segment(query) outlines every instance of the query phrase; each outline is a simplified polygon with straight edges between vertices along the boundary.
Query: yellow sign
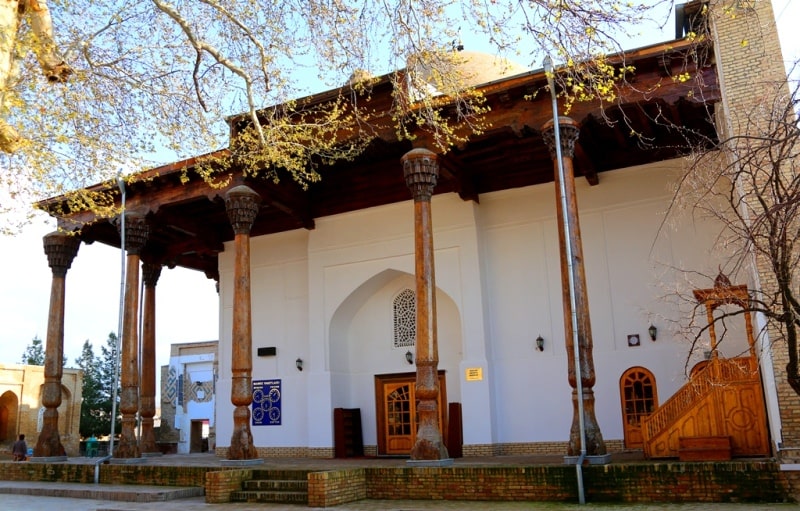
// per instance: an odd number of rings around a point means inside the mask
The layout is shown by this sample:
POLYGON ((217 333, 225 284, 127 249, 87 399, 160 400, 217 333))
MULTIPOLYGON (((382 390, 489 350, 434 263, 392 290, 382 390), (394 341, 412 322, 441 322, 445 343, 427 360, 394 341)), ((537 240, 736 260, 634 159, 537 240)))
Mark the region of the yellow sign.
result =
POLYGON ((467 368, 465 372, 466 381, 479 381, 483 380, 482 371, 482 367, 478 367, 474 368, 467 368))

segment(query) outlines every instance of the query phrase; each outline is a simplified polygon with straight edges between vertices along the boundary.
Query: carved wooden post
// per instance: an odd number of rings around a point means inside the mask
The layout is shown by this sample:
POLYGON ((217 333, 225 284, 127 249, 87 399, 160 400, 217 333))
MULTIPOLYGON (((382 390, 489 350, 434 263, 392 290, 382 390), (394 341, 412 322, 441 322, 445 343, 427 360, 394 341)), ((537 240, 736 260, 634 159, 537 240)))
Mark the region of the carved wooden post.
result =
POLYGON ((156 392, 156 376, 155 365, 156 351, 155 347, 156 341, 156 285, 162 269, 162 265, 144 262, 142 266, 144 288, 142 342, 142 373, 140 410, 141 420, 141 429, 140 448, 142 453, 159 453, 153 427, 153 419, 156 408, 155 398, 156 392))
POLYGON ((114 458, 140 458, 140 450, 136 434, 136 414, 139 409, 139 357, 138 328, 139 280, 140 253, 146 242, 149 232, 144 215, 133 212, 125 213, 125 246, 127 254, 122 337, 120 379, 121 388, 119 409, 122 416, 119 446, 114 451, 114 458))
POLYGON ((53 232, 43 237, 44 248, 53 276, 51 286, 50 305, 47 332, 44 375, 45 379, 42 394, 42 404, 45 408, 42 427, 34 451, 34 457, 57 457, 67 455, 61 442, 58 427, 58 408, 62 401, 61 383, 63 372, 63 354, 65 297, 65 279, 67 271, 78 251, 80 244, 80 237, 60 232, 53 232))
POLYGON ((257 458, 250 427, 250 405, 252 401, 252 342, 249 233, 260 207, 260 196, 247 186, 235 186, 227 192, 225 199, 227 213, 235 234, 234 246, 235 254, 231 368, 232 375, 231 402, 235 406, 233 431, 228 456, 228 460, 248 460, 257 458))
POLYGON ((439 423, 438 400, 439 393, 438 376, 438 354, 435 291, 434 254, 431 208, 431 197, 438 178, 438 164, 436 154, 426 149, 418 148, 410 151, 402 157, 403 170, 406 183, 413 195, 414 203, 416 298, 416 390, 418 425, 416 442, 411 451, 411 460, 439 460, 448 458, 448 452, 443 442, 439 423))
POLYGON ((579 135, 579 126, 575 121, 567 117, 559 117, 560 138, 566 197, 566 211, 563 211, 560 196, 561 186, 555 144, 554 124, 551 120, 543 126, 543 138, 549 149, 554 163, 557 198, 556 203, 561 265, 562 295, 568 366, 568 381, 573 390, 573 418, 570 435, 568 454, 572 456, 578 455, 581 449, 578 398, 574 354, 571 296, 569 281, 569 262, 567 258, 567 243, 570 243, 572 255, 572 269, 575 292, 574 300, 576 309, 581 381, 583 397, 584 419, 587 455, 606 455, 606 447, 594 412, 594 397, 592 388, 595 383, 595 370, 593 365, 591 328, 577 203, 573 165, 574 145, 579 135), (565 217, 570 227, 571 237, 567 241, 564 227, 565 217))

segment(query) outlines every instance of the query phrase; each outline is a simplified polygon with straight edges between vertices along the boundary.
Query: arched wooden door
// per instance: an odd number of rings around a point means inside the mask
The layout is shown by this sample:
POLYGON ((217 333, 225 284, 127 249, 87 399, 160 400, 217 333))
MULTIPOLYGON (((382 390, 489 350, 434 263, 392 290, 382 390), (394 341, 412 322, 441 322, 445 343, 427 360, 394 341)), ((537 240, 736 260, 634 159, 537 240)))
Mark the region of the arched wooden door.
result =
POLYGON ((633 367, 624 372, 620 380, 620 388, 623 422, 625 447, 630 449, 643 448, 643 439, 641 425, 643 418, 649 416, 658 406, 656 383, 653 374, 648 370, 642 367, 633 367))
MULTIPOLYGON (((405 373, 404 374, 382 375, 375 376, 376 390, 376 398, 378 442, 378 454, 385 455, 409 455, 416 441, 417 421, 415 389, 416 373, 405 373)), ((439 385, 440 389, 438 405, 441 431, 446 432, 446 414, 442 403, 446 403, 445 380, 444 371, 439 371, 439 385)))
POLYGON ((415 389, 415 385, 413 382, 384 384, 385 403, 386 407, 385 414, 386 455, 405 454, 409 453, 414 444, 417 430, 415 389))

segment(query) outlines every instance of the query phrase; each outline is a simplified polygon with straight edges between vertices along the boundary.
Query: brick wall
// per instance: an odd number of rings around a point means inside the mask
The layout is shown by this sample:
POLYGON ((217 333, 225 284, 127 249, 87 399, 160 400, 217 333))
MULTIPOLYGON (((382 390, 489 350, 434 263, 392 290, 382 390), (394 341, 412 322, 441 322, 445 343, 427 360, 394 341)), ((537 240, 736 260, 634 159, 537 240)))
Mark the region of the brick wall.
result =
MULTIPOLYGON (((774 97, 777 91, 788 93, 785 71, 771 3, 767 0, 756 1, 754 10, 737 8, 737 2, 730 0, 712 0, 711 19, 711 34, 714 38, 719 57, 717 64, 722 84, 723 101, 728 105, 720 114, 720 130, 724 138, 742 134, 751 120, 747 117, 765 98, 774 97)), ((768 329, 781 422, 782 439, 774 439, 790 447, 800 447, 800 398, 786 382, 787 347, 778 330, 768 329)), ((766 260, 759 258, 756 262, 760 287, 767 292, 775 287, 775 276, 766 260)))
POLYGON ((105 465, 100 468, 100 484, 139 484, 146 485, 155 484, 163 486, 203 486, 208 471, 219 470, 219 468, 195 466, 155 466, 122 464, 124 465, 105 465))
POLYGON ((594 466, 584 467, 584 480, 587 501, 598 502, 751 502, 775 502, 794 501, 793 492, 784 474, 774 462, 743 461, 738 462, 667 463, 594 466))
POLYGON ((555 466, 509 467, 388 468, 366 469, 367 496, 371 499, 467 500, 480 501, 575 501, 577 497, 575 473, 574 467, 561 465, 555 466))
MULTIPOLYGON (((588 502, 792 502, 796 499, 789 478, 795 474, 781 472, 777 463, 744 461, 719 463, 673 463, 590 466, 583 467, 585 494, 588 502)), ((366 470, 367 497, 373 499, 390 499, 577 502, 577 480, 575 467, 570 465, 550 465, 522 467, 379 468, 366 470)))
MULTIPOLYGON (((479 444, 467 444, 462 446, 462 453, 466 457, 520 456, 527 455, 566 455, 569 442, 564 441, 562 442, 539 442, 517 443, 479 444)), ((625 452, 623 440, 619 439, 605 441, 608 453, 625 452)))
MULTIPOLYGON (((203 486, 207 472, 218 471, 219 467, 177 466, 119 465, 104 465, 100 466, 100 476, 99 483, 104 484, 116 484, 176 486, 203 486)), ((0 479, 16 481, 36 481, 86 483, 94 483, 94 464, 22 463, 6 462, 1 465, 0 474, 0 479)))
POLYGON ((365 469, 345 470, 308 473, 308 507, 328 507, 365 499, 367 498, 366 473, 365 469))
MULTIPOLYGON (((466 444, 462 446, 463 456, 468 457, 518 456, 527 455, 566 455, 568 442, 536 442, 485 444, 466 444)), ((334 458, 335 453, 333 448, 298 447, 256 447, 259 457, 264 459, 293 457, 327 459, 334 458)), ((608 453, 626 452, 623 439, 605 440, 608 453)), ((364 456, 378 456, 377 445, 364 445, 364 456)), ((214 452, 217 457, 227 458, 228 447, 216 447, 214 452)))
POLYGON ((230 496, 232 492, 242 490, 242 482, 252 479, 253 475, 253 471, 249 469, 231 469, 233 470, 213 471, 205 473, 205 498, 207 503, 225 503, 230 502, 230 496))
MULTIPOLYGON (((316 458, 329 459, 334 457, 334 448, 314 448, 297 446, 295 447, 256 447, 258 457, 263 459, 272 458, 316 458)), ((213 450, 216 456, 222 458, 227 458, 229 447, 218 447, 213 450)))
MULTIPOLYGON (((570 465, 534 465, 530 466, 479 466, 362 468, 308 473, 309 507, 327 507, 363 499, 386 499, 577 502, 576 468, 570 465)), ((778 462, 756 461, 680 463, 676 462, 597 465, 582 467, 587 502, 794 502, 800 485, 800 472, 781 472, 778 462)), ((155 484, 167 486, 204 486, 208 503, 229 502, 231 492, 241 489, 243 481, 253 478, 253 469, 220 469, 216 467, 176 467, 129 465, 102 465, 100 482, 106 484, 155 484)), ((93 465, 20 463, 3 462, 0 477, 5 480, 26 481, 93 482, 93 465)))

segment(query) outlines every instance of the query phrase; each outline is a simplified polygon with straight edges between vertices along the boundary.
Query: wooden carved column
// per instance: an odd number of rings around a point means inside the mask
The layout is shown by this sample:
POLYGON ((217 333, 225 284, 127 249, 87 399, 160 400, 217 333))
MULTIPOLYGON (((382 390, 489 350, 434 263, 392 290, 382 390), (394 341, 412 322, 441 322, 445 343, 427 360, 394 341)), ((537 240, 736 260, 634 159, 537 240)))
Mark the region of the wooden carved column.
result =
POLYGON ((122 342, 120 353, 120 398, 119 409, 122 416, 119 446, 114 451, 114 458, 139 458, 141 453, 136 435, 136 415, 139 410, 139 356, 138 327, 139 281, 140 254, 147 240, 149 232, 144 215, 128 212, 125 216, 125 246, 127 255, 123 319, 122 342))
POLYGON ((80 244, 80 237, 54 231, 43 238, 44 249, 53 275, 52 279, 46 343, 44 378, 44 384, 42 394, 42 404, 45 408, 41 432, 34 450, 34 457, 49 457, 66 456, 65 449, 61 443, 58 427, 58 407, 62 402, 62 389, 64 325, 65 297, 65 279, 67 271, 78 251, 80 244))
POLYGON ((562 209, 561 194, 561 187, 555 143, 554 123, 550 121, 543 126, 543 138, 549 149, 554 162, 558 229, 561 265, 562 295, 568 367, 568 381, 573 390, 573 415, 568 452, 571 457, 580 454, 581 444, 578 397, 575 367, 569 263, 567 256, 567 243, 570 244, 572 255, 572 269, 579 355, 587 455, 606 455, 606 447, 595 414, 593 388, 595 381, 595 372, 592 353, 592 337, 578 211, 573 164, 574 146, 579 134, 578 123, 567 117, 559 117, 560 139, 566 197, 566 211, 562 209), (565 220, 569 223, 571 237, 567 240, 564 226, 565 220))
POLYGON ((250 407, 252 400, 252 333, 251 310, 250 261, 250 230, 260 208, 260 196, 247 186, 235 186, 227 192, 225 199, 227 213, 235 234, 234 245, 235 254, 231 369, 232 375, 231 402, 235 406, 233 431, 228 456, 228 460, 247 460, 257 458, 250 427, 250 407))
POLYGON ((141 401, 140 405, 141 427, 140 449, 142 453, 159 453, 153 427, 153 419, 156 409, 156 371, 155 367, 156 349, 156 285, 162 269, 162 265, 144 262, 142 268, 144 287, 142 341, 141 401))
POLYGON ((418 148, 410 151, 402 157, 403 170, 406 183, 413 195, 414 205, 415 264, 416 282, 416 390, 418 425, 416 442, 411 451, 411 460, 439 460, 448 458, 448 452, 443 442, 439 422, 438 399, 439 394, 438 375, 438 354, 436 314, 433 235, 431 211, 431 197, 438 178, 438 164, 436 154, 426 149, 418 148))

